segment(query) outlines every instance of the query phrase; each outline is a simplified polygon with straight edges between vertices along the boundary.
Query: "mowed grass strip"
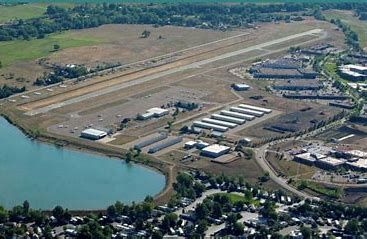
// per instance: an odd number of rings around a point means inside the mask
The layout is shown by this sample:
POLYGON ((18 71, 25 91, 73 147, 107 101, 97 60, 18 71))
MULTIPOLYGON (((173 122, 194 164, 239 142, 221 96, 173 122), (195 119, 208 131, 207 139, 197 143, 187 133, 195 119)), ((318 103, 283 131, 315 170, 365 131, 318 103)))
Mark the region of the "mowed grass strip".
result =
POLYGON ((54 34, 50 35, 43 39, 33 39, 29 41, 23 40, 0 42, 0 61, 2 62, 3 66, 7 66, 17 62, 22 61, 32 60, 49 55, 53 52, 55 44, 59 45, 61 49, 99 44, 104 42, 104 40, 87 37, 74 36, 71 32, 67 32, 59 34, 54 34))

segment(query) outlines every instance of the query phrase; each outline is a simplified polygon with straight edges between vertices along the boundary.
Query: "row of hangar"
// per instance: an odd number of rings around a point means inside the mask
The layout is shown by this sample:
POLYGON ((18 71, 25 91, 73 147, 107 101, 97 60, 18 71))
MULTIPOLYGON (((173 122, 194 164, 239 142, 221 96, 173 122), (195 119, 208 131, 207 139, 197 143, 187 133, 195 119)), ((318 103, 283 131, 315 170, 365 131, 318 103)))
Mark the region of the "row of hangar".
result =
POLYGON ((272 110, 267 108, 260 107, 246 104, 239 104, 241 105, 231 107, 227 110, 223 110, 219 113, 213 114, 208 118, 204 118, 198 121, 194 121, 192 127, 196 129, 207 129, 220 132, 225 132, 231 129, 243 124, 248 120, 253 120, 257 117, 261 117, 272 112, 272 110))

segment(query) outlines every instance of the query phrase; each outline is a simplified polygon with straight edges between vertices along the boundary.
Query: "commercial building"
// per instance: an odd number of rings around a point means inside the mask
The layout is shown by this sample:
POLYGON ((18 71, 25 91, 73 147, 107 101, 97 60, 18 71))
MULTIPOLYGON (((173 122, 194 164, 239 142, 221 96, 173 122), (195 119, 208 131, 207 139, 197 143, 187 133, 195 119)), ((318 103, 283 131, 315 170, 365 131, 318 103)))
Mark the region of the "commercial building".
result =
POLYGON ((184 146, 185 149, 189 149, 194 148, 197 144, 197 142, 195 141, 189 141, 185 143, 184 146))
POLYGON ((348 162, 345 164, 351 168, 351 169, 356 170, 363 171, 367 171, 367 159, 359 159, 359 160, 352 162, 348 162))
POLYGON ((93 140, 97 140, 105 137, 106 135, 107 137, 107 132, 95 129, 90 128, 81 132, 81 137, 84 138, 93 140))
POLYGON ((233 84, 232 87, 237 91, 245 91, 250 89, 250 86, 246 84, 236 83, 237 84, 233 84))
POLYGON ((339 66, 338 71, 341 76, 346 79, 354 81, 359 81, 367 79, 367 66, 355 65, 350 64, 348 65, 339 66))
POLYGON ((230 147, 217 144, 212 144, 214 145, 211 145, 202 149, 201 153, 202 155, 215 158, 223 155, 228 153, 230 151, 230 147))
POLYGON ((228 116, 241 119, 247 120, 251 120, 255 119, 255 116, 247 114, 244 114, 236 112, 225 110, 223 110, 219 113, 222 115, 228 116))
POLYGON ((153 107, 155 108, 148 109, 145 113, 138 116, 139 119, 144 120, 149 119, 155 117, 161 117, 165 115, 169 114, 169 110, 160 108, 158 107, 153 107))
POLYGON ((255 116, 260 117, 264 115, 264 112, 258 111, 247 109, 236 107, 230 107, 230 110, 236 112, 244 114, 246 114, 255 116))
POLYGON ((302 153, 302 154, 295 155, 294 160, 301 163, 308 165, 312 165, 316 162, 316 158, 311 155, 311 153, 307 152, 306 153, 302 153))
POLYGON ((205 129, 209 129, 217 131, 224 132, 228 131, 228 127, 221 126, 213 124, 207 123, 200 121, 194 121, 193 124, 194 127, 204 128, 205 129))
POLYGON ((202 149, 209 146, 210 144, 201 140, 197 140, 196 143, 197 141, 196 148, 198 149, 202 149))
POLYGON ((272 111, 271 109, 260 107, 250 105, 246 104, 241 104, 239 105, 238 106, 238 107, 246 109, 258 111, 263 112, 267 114, 271 113, 272 111))
POLYGON ((237 124, 224 121, 213 119, 207 118, 203 118, 201 121, 206 123, 222 126, 230 128, 234 128, 239 125, 237 125, 237 124))
POLYGON ((316 161, 315 164, 316 165, 321 168, 328 169, 333 169, 337 168, 341 166, 346 162, 343 160, 331 157, 325 157, 327 158, 322 158, 316 161))
POLYGON ((242 119, 228 116, 217 114, 213 114, 212 113, 211 118, 219 120, 233 123, 237 124, 241 125, 239 124, 243 124, 247 121, 244 119, 242 119))

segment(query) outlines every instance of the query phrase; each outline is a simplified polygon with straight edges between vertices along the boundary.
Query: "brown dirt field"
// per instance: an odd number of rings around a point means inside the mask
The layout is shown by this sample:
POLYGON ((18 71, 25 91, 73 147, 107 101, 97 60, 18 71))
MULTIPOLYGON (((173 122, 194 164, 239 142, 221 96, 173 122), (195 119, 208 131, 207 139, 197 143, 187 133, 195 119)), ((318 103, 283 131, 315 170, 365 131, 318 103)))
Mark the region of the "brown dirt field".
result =
POLYGON ((110 25, 106 25, 96 28, 82 30, 74 32, 75 37, 88 37, 100 39, 108 43, 95 46, 88 46, 64 50, 49 57, 49 61, 62 64, 67 64, 71 62, 78 64, 94 65, 103 62, 118 62, 125 64, 165 54, 198 45, 243 33, 243 31, 230 31, 224 32, 189 28, 181 27, 167 26, 155 28, 149 25, 121 25, 114 24, 110 25), (150 38, 145 39, 141 38, 141 34, 145 29, 151 32, 150 38), (164 39, 158 39, 160 35, 164 39))
POLYGON ((317 170, 313 167, 312 167, 292 161, 277 158, 275 153, 269 152, 268 151, 267 157, 268 158, 266 158, 274 170, 278 173, 282 175, 304 179, 310 179, 315 172, 317 170))

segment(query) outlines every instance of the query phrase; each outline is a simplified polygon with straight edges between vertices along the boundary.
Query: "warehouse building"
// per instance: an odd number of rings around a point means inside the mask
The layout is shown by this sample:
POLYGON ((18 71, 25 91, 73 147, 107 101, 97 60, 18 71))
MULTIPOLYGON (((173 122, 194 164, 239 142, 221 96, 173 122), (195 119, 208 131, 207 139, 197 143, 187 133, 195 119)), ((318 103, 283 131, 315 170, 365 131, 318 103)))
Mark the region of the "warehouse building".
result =
POLYGON ((263 116, 264 114, 264 112, 258 111, 247 109, 236 107, 230 107, 230 110, 236 112, 244 114, 253 115, 259 117, 263 116))
POLYGON ((346 79, 354 81, 359 81, 367 79, 367 66, 355 65, 350 64, 348 65, 339 66, 338 71, 341 76, 346 79))
POLYGON ((105 137, 106 135, 107 137, 107 132, 95 129, 90 128, 81 132, 81 137, 84 138, 93 140, 97 140, 105 137))
POLYGON ((200 121, 194 121, 193 124, 194 127, 204 128, 205 129, 209 129, 217 131, 224 132, 228 131, 228 127, 216 125, 214 124, 207 123, 200 121))
POLYGON ((244 114, 236 112, 225 110, 224 110, 219 114, 232 117, 242 119, 248 120, 252 120, 255 119, 255 116, 247 114, 244 114))
POLYGON ((148 150, 148 153, 152 154, 157 152, 174 145, 181 142, 182 141, 182 137, 175 137, 177 138, 169 139, 168 139, 162 142, 157 145, 153 145, 153 147, 148 150))
POLYGON ((238 106, 238 107, 246 109, 258 111, 263 112, 267 114, 271 113, 272 111, 271 109, 260 107, 250 105, 246 104, 241 104, 239 105, 238 106))
POLYGON ((226 127, 230 128, 234 128, 239 125, 237 125, 237 124, 224 121, 213 119, 207 118, 203 118, 201 121, 206 123, 213 124, 226 127))
POLYGON ((197 144, 197 142, 195 141, 189 141, 185 143, 184 146, 185 149, 189 149, 194 148, 197 144))
POLYGON ((134 149, 141 149, 152 144, 156 143, 165 139, 169 136, 168 135, 167 133, 161 133, 157 135, 149 138, 138 143, 134 145, 134 149))
POLYGON ((305 153, 299 154, 294 157, 294 161, 308 165, 312 165, 316 162, 316 158, 311 155, 311 153, 307 152, 305 153))
POLYGON ((197 141, 196 148, 198 149, 202 149, 208 147, 210 144, 201 140, 197 140, 196 143, 197 141))
POLYGON ((315 162, 315 166, 316 165, 321 168, 329 170, 331 169, 335 169, 341 166, 345 163, 344 161, 336 158, 330 157, 324 157, 326 158, 321 158, 315 162))
POLYGON ((211 145, 202 149, 201 153, 202 155, 215 158, 223 155, 228 153, 230 151, 230 147, 217 144, 212 144, 214 145, 211 145))
POLYGON ((243 119, 227 116, 218 114, 213 114, 212 113, 211 118, 219 120, 233 123, 238 124, 240 125, 245 123, 246 121, 247 120, 243 119))
POLYGON ((142 120, 146 120, 155 117, 161 117, 169 114, 169 110, 160 108, 158 107, 153 107, 155 108, 148 109, 146 112, 146 113, 139 115, 138 118, 142 120))

